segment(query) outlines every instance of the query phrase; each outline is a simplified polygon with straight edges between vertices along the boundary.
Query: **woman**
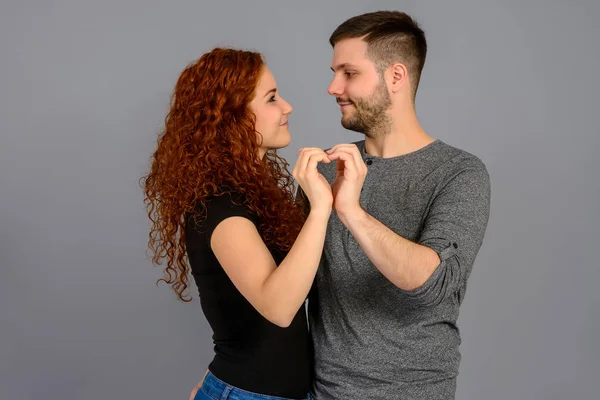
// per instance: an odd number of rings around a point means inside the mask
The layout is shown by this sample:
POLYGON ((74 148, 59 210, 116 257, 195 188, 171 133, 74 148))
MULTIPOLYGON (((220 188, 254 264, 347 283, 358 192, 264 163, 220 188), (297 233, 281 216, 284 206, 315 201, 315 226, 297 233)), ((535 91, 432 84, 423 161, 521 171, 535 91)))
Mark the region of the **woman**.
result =
POLYGON ((274 78, 259 53, 229 49, 214 49, 186 68, 178 79, 164 130, 159 139, 152 161, 151 171, 145 179, 145 191, 148 214, 153 223, 149 244, 154 253, 153 262, 157 264, 166 259, 164 281, 171 285, 181 299, 187 301, 188 273, 192 274, 197 285, 204 314, 213 330, 215 355, 202 382, 192 392, 191 399, 215 399, 227 394, 237 399, 309 399, 308 329, 303 305, 312 284, 320 259, 332 203, 331 187, 317 169, 318 162, 330 162, 323 149, 302 149, 291 177, 284 161, 274 151, 289 145, 288 117, 293 108, 279 95, 274 78), (298 181, 310 203, 310 210, 306 216, 301 205, 294 202, 292 176, 298 181))

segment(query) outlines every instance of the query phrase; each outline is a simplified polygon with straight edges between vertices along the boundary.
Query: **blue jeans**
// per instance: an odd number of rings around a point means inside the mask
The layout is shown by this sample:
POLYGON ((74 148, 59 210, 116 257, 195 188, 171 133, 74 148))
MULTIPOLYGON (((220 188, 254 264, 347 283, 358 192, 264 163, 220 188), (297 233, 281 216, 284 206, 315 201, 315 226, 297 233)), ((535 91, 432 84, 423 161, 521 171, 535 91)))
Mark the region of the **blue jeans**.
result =
MULTIPOLYGON (((208 372, 205 377, 201 387, 195 395, 194 400, 292 400, 286 398, 253 393, 230 385, 220 380, 210 372, 208 372)), ((305 400, 311 400, 312 398, 309 393, 305 400)))

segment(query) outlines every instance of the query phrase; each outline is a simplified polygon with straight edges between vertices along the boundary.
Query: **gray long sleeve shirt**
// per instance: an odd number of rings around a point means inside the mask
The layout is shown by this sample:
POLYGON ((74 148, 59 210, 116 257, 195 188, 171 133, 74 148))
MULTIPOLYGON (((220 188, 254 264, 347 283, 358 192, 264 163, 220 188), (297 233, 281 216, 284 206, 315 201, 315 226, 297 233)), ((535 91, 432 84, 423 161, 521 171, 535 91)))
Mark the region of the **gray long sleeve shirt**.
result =
MULTIPOLYGON (((465 295, 467 281, 487 227, 490 203, 490 181, 486 168, 479 158, 437 140, 414 153, 392 158, 378 158, 365 153, 363 141, 356 143, 368 167, 368 171, 361 195, 361 205, 371 215, 400 236, 433 249, 440 256, 441 262, 430 278, 420 287, 411 291, 401 290, 384 277, 368 258, 350 232, 333 212, 329 222, 322 262, 309 298, 309 319, 314 351, 314 380, 312 392, 317 400, 340 399, 382 399, 423 400, 454 399, 460 358, 459 345, 461 341, 457 323, 460 305, 465 295)), ((335 163, 320 165, 319 169, 329 182, 334 182, 336 171, 335 163)))

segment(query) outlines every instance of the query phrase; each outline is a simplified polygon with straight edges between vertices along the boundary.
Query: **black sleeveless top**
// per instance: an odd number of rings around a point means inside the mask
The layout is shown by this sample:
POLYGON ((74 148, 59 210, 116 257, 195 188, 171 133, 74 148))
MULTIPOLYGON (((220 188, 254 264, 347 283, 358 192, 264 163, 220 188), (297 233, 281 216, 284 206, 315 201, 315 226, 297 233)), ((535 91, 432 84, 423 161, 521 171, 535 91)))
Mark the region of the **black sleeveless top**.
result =
MULTIPOLYGON (((248 391, 267 395, 301 399, 306 398, 309 388, 309 339, 307 322, 304 305, 300 308, 289 327, 282 328, 268 321, 250 304, 236 288, 219 263, 211 249, 210 244, 211 235, 217 225, 228 217, 237 216, 247 218, 258 227, 259 219, 243 205, 245 200, 242 195, 235 193, 210 198, 206 203, 206 219, 195 220, 191 214, 186 217, 186 246, 193 276, 199 291, 201 306, 207 320, 212 328, 215 356, 209 366, 210 371, 218 378, 231 385, 248 391)), ((276 249, 269 249, 278 266, 286 255, 276 249)), ((236 240, 235 236, 229 239, 236 240)))

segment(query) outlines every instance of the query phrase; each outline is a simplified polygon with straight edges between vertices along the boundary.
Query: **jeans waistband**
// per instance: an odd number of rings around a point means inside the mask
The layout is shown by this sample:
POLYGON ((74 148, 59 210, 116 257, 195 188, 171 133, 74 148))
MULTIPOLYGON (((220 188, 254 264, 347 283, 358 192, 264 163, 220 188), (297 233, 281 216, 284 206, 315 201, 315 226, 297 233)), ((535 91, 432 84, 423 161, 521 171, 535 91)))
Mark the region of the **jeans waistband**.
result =
MULTIPOLYGON (((232 392, 233 392, 239 396, 241 395, 245 398, 256 400, 292 400, 287 398, 265 395, 251 392, 235 387, 224 382, 215 376, 209 371, 205 377, 200 390, 204 390, 208 394, 216 399, 227 399, 232 392)), ((307 399, 311 400, 311 396, 307 394, 307 399)))

